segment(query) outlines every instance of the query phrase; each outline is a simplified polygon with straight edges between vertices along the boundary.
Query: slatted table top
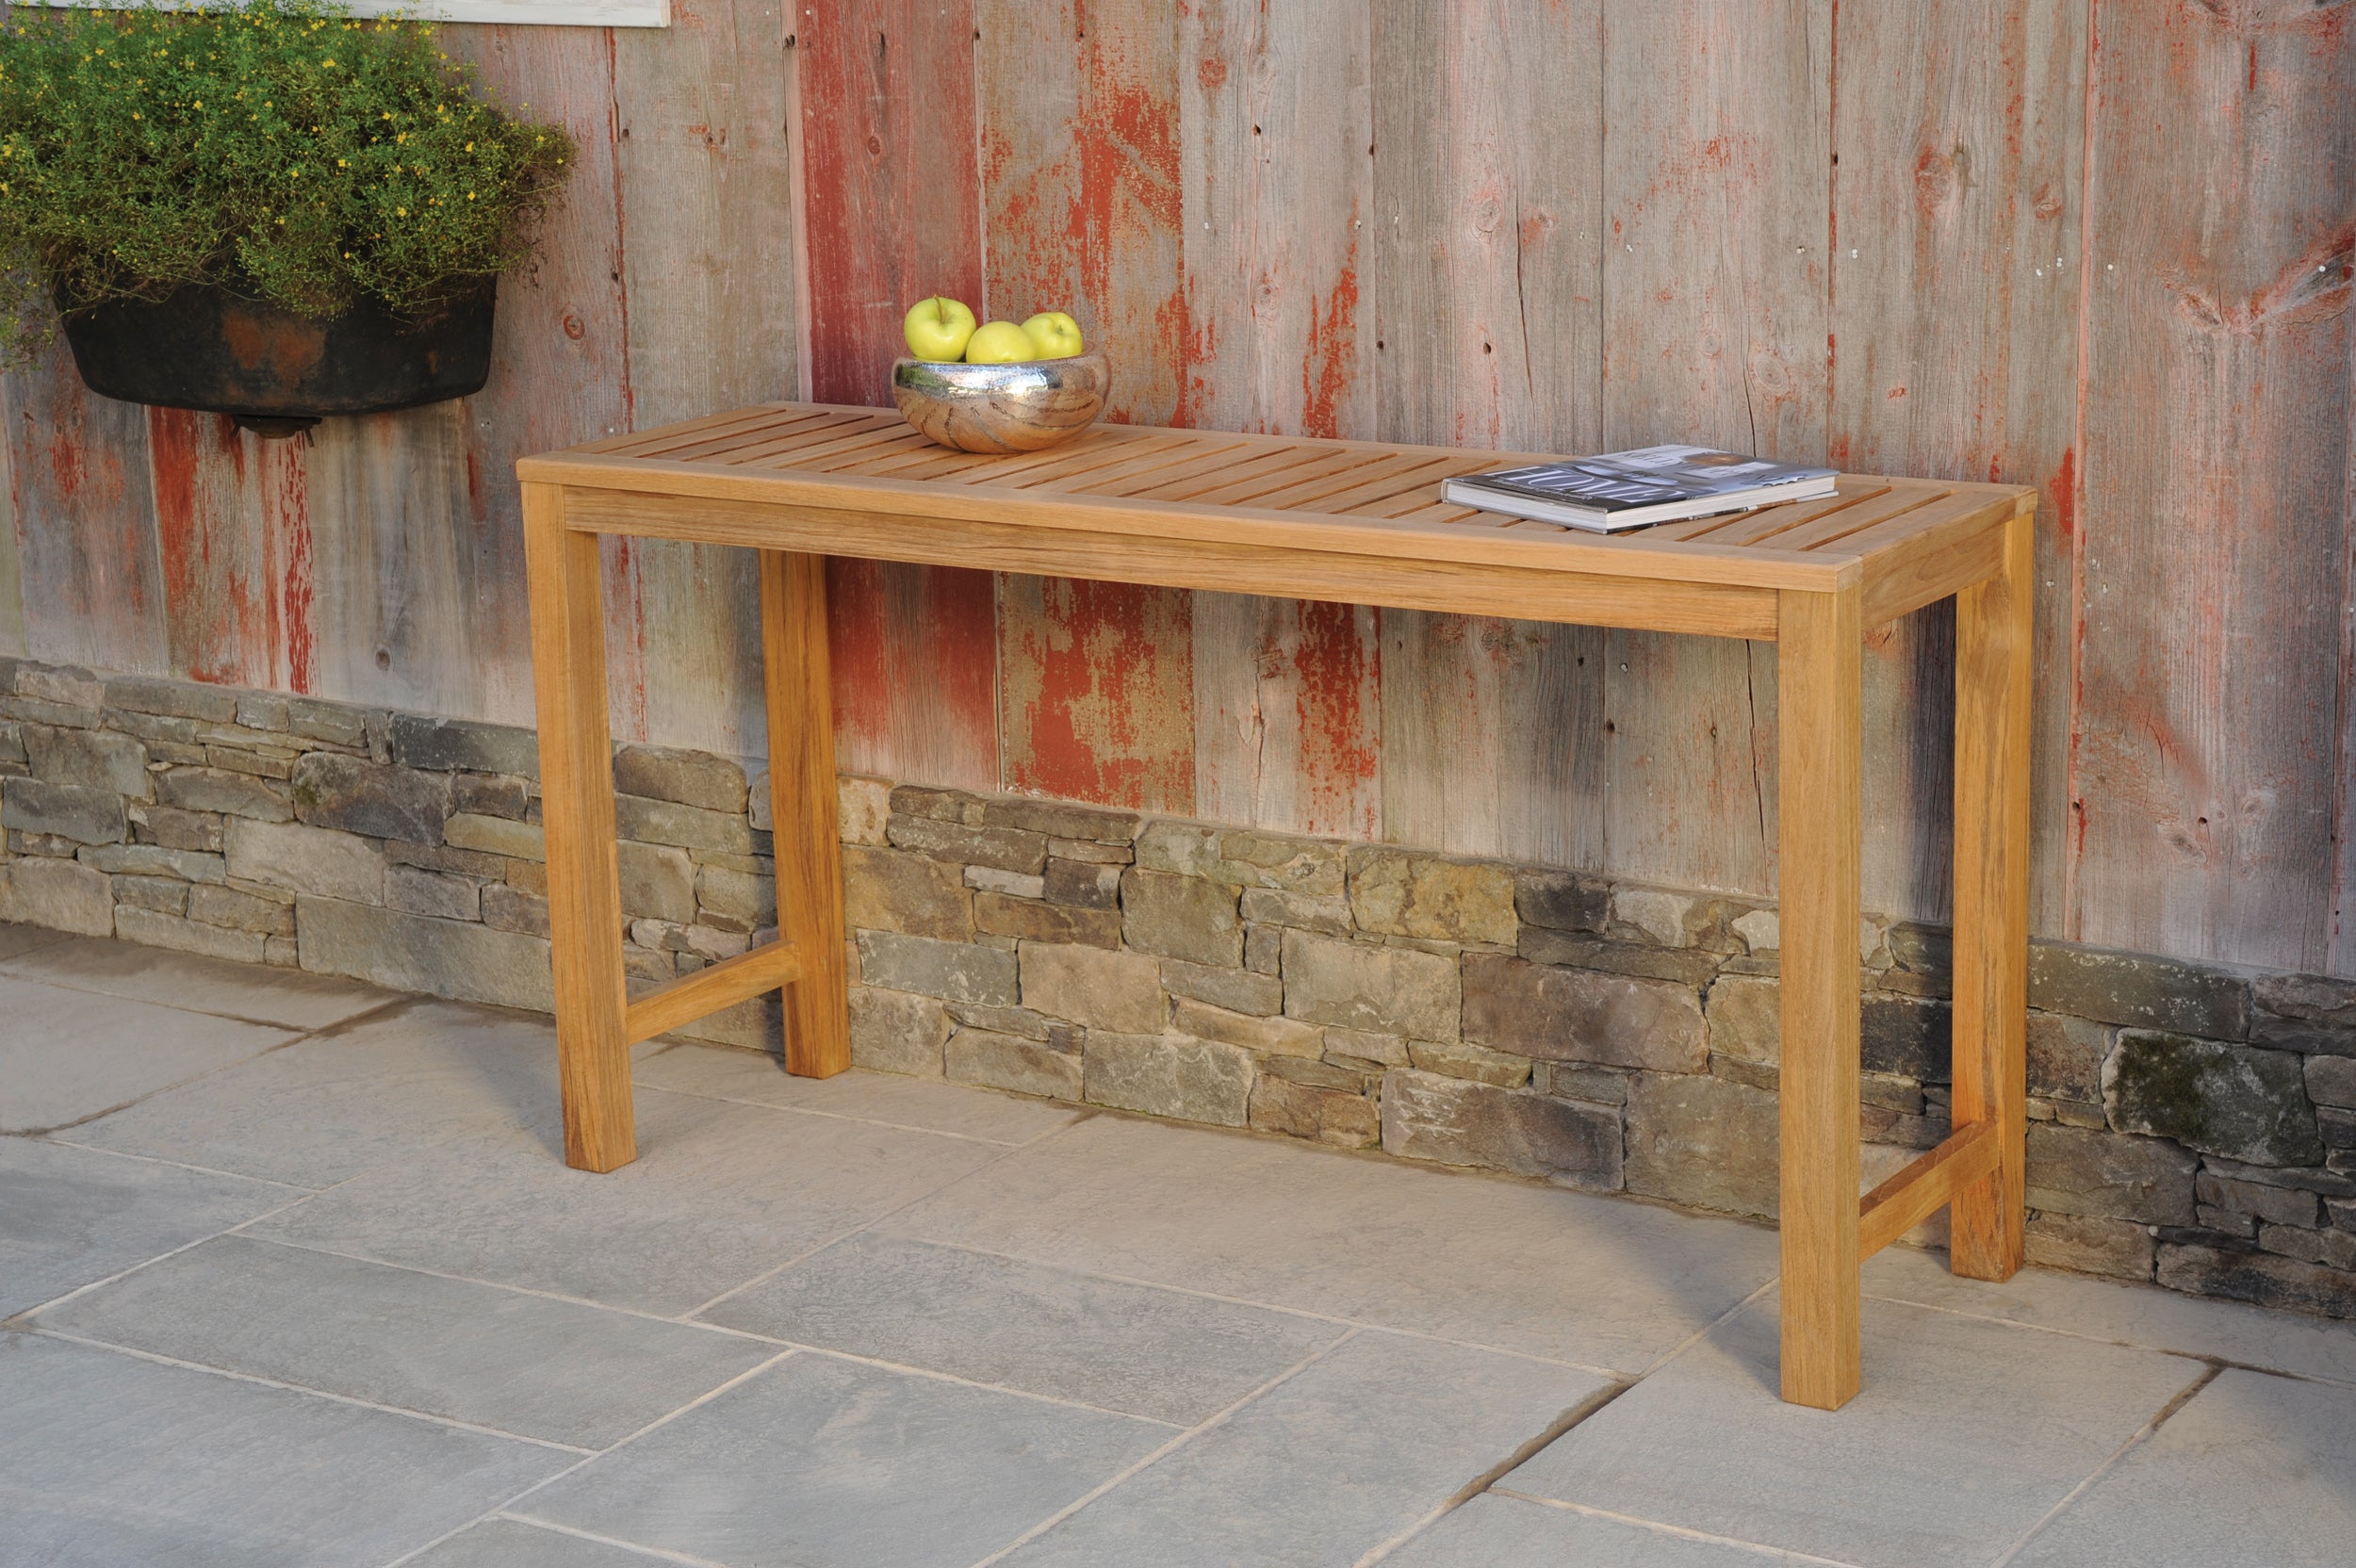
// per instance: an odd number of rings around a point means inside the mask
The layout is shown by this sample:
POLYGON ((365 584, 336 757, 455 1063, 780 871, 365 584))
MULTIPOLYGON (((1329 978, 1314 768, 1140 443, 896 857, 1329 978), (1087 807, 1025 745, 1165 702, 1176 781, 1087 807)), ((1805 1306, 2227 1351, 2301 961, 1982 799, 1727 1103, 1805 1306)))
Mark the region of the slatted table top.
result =
MULTIPOLYGON (((1939 597, 1991 570, 2004 520, 2034 504, 2035 490, 2013 485, 1842 475, 1835 496, 1606 535, 1450 505, 1439 498, 1444 479, 1558 455, 1103 424, 1049 451, 1009 456, 971 455, 937 447, 888 409, 777 402, 618 437, 519 462, 520 480, 600 491, 1042 531, 1410 562, 1756 590, 1861 588, 1870 625, 1939 597)), ((614 509, 581 495, 577 527, 630 532, 614 509)), ((936 559, 902 536, 866 552, 888 558, 936 559)), ((1281 588, 1243 581, 1239 592, 1281 588)))

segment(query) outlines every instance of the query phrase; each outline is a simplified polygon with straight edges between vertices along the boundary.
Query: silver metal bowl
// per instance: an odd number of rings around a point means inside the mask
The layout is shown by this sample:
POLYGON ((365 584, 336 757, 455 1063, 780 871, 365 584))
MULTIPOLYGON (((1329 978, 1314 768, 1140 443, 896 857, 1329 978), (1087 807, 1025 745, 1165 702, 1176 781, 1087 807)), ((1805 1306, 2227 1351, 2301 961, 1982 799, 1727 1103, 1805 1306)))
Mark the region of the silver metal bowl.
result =
POLYGON ((941 446, 971 452, 1001 454, 1043 449, 1073 437, 1094 422, 1104 408, 1110 385, 1109 365, 1102 352, 1091 351, 1066 358, 984 365, 901 358, 894 364, 894 401, 910 425, 941 446))

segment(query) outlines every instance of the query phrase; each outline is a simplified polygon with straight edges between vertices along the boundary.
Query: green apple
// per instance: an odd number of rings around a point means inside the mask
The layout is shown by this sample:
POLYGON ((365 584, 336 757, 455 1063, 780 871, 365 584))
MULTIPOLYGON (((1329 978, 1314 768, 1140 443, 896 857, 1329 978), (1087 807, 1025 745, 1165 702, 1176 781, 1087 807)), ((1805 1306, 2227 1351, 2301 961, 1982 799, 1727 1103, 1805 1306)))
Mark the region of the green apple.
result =
POLYGON ((1023 362, 1036 357, 1033 341, 1022 327, 1008 321, 1000 320, 988 323, 973 332, 965 346, 965 361, 973 364, 1002 364, 1023 362))
POLYGON ((1037 359, 1051 359, 1074 356, 1082 352, 1084 345, 1078 325, 1070 314, 1058 310, 1037 313, 1023 323, 1023 330, 1032 340, 1037 359))
POLYGON ((976 320, 972 309, 959 301, 938 296, 918 302, 904 317, 904 335, 913 355, 921 360, 944 362, 960 360, 975 330, 976 320))

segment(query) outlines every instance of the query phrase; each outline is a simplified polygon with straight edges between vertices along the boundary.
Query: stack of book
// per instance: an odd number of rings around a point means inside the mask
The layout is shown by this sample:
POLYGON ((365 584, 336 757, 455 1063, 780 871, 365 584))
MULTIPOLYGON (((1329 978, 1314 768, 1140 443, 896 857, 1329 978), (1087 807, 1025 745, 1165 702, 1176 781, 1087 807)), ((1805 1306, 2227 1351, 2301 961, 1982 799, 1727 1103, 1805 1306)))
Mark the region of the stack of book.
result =
POLYGON ((1602 532, 1616 532, 1649 525, 1833 495, 1837 470, 1780 464, 1751 456, 1690 446, 1665 445, 1448 479, 1442 496, 1449 503, 1602 532))

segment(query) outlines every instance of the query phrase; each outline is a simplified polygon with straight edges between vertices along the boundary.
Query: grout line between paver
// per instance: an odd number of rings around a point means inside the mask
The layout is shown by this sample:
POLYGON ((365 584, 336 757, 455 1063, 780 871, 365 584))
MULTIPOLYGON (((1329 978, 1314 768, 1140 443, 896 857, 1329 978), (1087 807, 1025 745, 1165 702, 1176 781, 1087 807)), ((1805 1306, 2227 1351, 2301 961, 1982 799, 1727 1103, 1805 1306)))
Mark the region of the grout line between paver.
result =
POLYGON ((1661 1369, 1774 1291, 1779 1282, 1779 1275, 1771 1278, 1711 1321, 1696 1330, 1636 1375, 1638 1381, 1661 1369))
POLYGON ((633 1087, 660 1093, 790 1114, 807 1115, 861 1125, 867 1125, 975 1143, 1010 1151, 1027 1147, 1032 1140, 1018 1142, 870 1117, 858 1116, 802 1105, 788 1105, 646 1082, 633 1077, 633 1087))
MULTIPOLYGON (((281 1020, 270 1020, 165 1002, 42 975, 21 972, 15 966, 21 959, 57 944, 43 944, 42 948, 29 950, 0 960, 0 976, 25 983, 203 1017, 214 1018, 251 1026, 282 1030, 299 1028, 281 1020)), ((385 1001, 313 1028, 321 1031, 382 1010, 386 1006, 435 999, 413 993, 390 993, 385 1001)), ((79 939, 105 942, 108 947, 153 953, 169 953, 174 950, 122 942, 119 939, 79 939)), ((236 960, 215 960, 275 975, 285 972, 272 967, 236 960)), ((69 936, 65 941, 78 939, 69 936)))
POLYGON ((685 1568, 730 1568, 728 1564, 639 1543, 523 1515, 501 1512, 492 1517, 547 1531, 646 1556, 652 1560, 679 1564, 685 1568))
POLYGON ((1611 1521, 1679 1539, 1745 1550, 1773 1560, 1814 1565, 1818 1568, 1857 1568, 1857 1564, 1664 1523, 1568 1501, 1522 1493, 1502 1487, 1493 1488, 1494 1494, 1544 1507, 1611 1521))
POLYGON ((821 1346, 780 1340, 770 1340, 814 1356, 855 1364, 899 1374, 1010 1396, 1066 1408, 1099 1413, 1180 1431, 1190 1429, 1182 1423, 998 1383, 983 1381, 934 1369, 821 1346))
POLYGON ((303 1385, 248 1372, 191 1361, 36 1325, 19 1331, 164 1365, 310 1396, 450 1428, 590 1458, 600 1450, 528 1435, 456 1418, 303 1385))
POLYGON ((256 1176, 135 1152, 117 1150, 63 1137, 6 1135, 11 1136, 25 1136, 28 1141, 139 1162, 155 1164, 168 1168, 263 1185, 277 1186, 310 1197, 321 1190, 301 1184, 256 1176))
POLYGON ((1224 1425, 1247 1406, 1287 1382, 1355 1338, 1358 1331, 1354 1329, 1305 1357, 1195 1426, 1186 1429, 1155 1450, 1138 1460, 1003 1546, 973 1564, 970 1568, 990 1568, 1021 1547, 1042 1535, 1101 1497, 1200 1436, 1224 1425))
POLYGON ((788 1349, 762 1362, 654 1419, 602 1450, 587 1454, 576 1462, 529 1486, 454 1528, 390 1560, 383 1568, 397 1568, 471 1527, 496 1517, 510 1516, 517 1522, 552 1528, 564 1533, 580 1533, 535 1516, 513 1511, 529 1496, 573 1474, 597 1459, 615 1452, 682 1415, 728 1393, 798 1353, 788 1349))
POLYGON ((233 1225, 139 1261, 108 1276, 84 1283, 59 1296, 23 1310, 0 1321, 0 1328, 19 1326, 37 1315, 86 1294, 112 1284, 139 1271, 224 1236, 237 1233, 247 1227, 299 1207, 319 1194, 305 1189, 286 1202, 233 1225))
POLYGON ((2225 1371, 2224 1366, 2212 1363, 2112 1454, 2060 1498, 1989 1564, 1988 1568, 2004 1568, 2023 1551, 2033 1539, 2135 1450, 2149 1441, 2168 1421, 2225 1371))

